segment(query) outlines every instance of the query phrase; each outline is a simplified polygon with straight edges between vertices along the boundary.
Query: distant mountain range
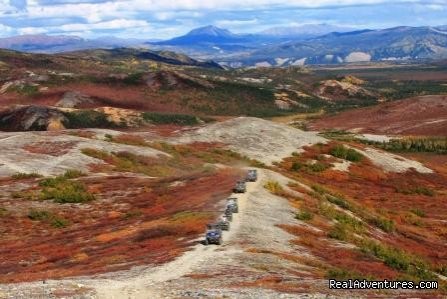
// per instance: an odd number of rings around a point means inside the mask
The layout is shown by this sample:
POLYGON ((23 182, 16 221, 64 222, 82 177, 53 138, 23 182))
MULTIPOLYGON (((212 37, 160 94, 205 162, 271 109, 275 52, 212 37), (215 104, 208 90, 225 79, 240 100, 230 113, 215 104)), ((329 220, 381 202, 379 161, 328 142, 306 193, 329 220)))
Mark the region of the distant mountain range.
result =
POLYGON ((53 53, 71 51, 88 49, 103 48, 131 47, 139 44, 143 44, 144 41, 133 39, 122 39, 114 37, 103 37, 95 39, 85 39, 75 36, 61 35, 53 36, 42 34, 37 34, 35 35, 23 35, 4 38, 0 38, 0 48, 26 52, 32 52, 53 53))
POLYGON ((274 27, 263 31, 257 34, 261 35, 273 37, 299 38, 308 38, 320 36, 333 32, 348 32, 356 30, 350 27, 345 27, 337 26, 326 24, 309 24, 307 25, 294 26, 284 27, 274 27))
POLYGON ((21 51, 50 53, 101 48, 108 49, 128 47, 144 47, 156 50, 166 50, 184 53, 198 60, 214 60, 223 65, 235 67, 246 66, 282 66, 312 64, 332 64, 375 61, 396 61, 430 59, 447 59, 447 26, 431 27, 400 27, 378 30, 355 30, 351 28, 334 26, 325 24, 284 27, 277 27, 251 34, 237 34, 225 29, 212 26, 207 26, 195 29, 184 35, 163 41, 154 41, 106 37, 90 40, 72 36, 27 35, 0 39, 0 48, 5 48, 21 51))
POLYGON ((350 28, 338 27, 323 25, 309 25, 294 27, 279 27, 270 29, 254 34, 235 34, 227 30, 209 26, 196 29, 183 36, 169 40, 151 44, 152 47, 184 52, 193 57, 213 59, 224 65, 236 67, 243 66, 280 66, 314 64, 332 64, 375 61, 393 61, 447 58, 447 26, 433 27, 398 27, 380 30, 371 30, 367 29, 354 31, 350 28))

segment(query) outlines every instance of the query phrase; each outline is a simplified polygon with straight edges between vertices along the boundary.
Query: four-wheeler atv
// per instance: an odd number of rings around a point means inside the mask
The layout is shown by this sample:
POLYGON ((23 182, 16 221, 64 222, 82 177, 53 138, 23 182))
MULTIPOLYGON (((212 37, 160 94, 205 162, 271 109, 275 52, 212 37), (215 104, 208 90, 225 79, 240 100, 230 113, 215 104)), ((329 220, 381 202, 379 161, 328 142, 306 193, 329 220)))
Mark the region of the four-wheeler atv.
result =
POLYGON ((238 181, 233 189, 233 192, 236 193, 245 193, 246 191, 246 183, 243 181, 238 181))
POLYGON ((212 244, 222 245, 222 231, 217 225, 213 224, 209 225, 208 225, 205 238, 205 245, 212 244))
POLYGON ((257 180, 257 170, 249 170, 247 174, 246 181, 249 182, 256 182, 257 180))
POLYGON ((227 216, 223 215, 222 215, 216 223, 219 228, 224 231, 229 231, 230 227, 230 221, 227 216))
POLYGON ((224 212, 224 214, 229 221, 232 221, 233 219, 233 211, 232 209, 227 207, 224 212))
POLYGON ((237 198, 228 198, 227 201, 226 207, 227 209, 231 209, 233 212, 234 213, 238 213, 238 203, 237 198))

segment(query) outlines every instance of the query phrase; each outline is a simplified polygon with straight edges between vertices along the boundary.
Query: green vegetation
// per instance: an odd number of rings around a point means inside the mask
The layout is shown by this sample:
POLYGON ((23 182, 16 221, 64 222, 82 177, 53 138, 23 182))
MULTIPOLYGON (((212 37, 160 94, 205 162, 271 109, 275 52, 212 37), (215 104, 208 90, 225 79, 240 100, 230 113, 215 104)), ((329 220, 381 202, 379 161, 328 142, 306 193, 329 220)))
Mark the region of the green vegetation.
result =
POLYGON ((330 164, 323 162, 317 161, 313 163, 309 163, 303 164, 305 163, 298 162, 294 161, 296 162, 293 162, 290 169, 293 171, 297 172, 301 170, 313 172, 321 172, 326 170, 330 168, 331 166, 330 164))
POLYGON ((343 141, 351 141, 355 140, 355 134, 342 130, 328 130, 326 131, 318 134, 325 138, 334 140, 343 141))
POLYGON ((291 166, 291 170, 293 171, 297 171, 301 170, 304 166, 302 163, 298 162, 293 162, 291 166))
POLYGON ((280 182, 274 181, 268 181, 264 184, 264 188, 268 190, 272 193, 278 195, 280 195, 284 193, 284 189, 283 188, 279 183, 280 182))
POLYGON ((2 207, 0 207, 0 217, 4 217, 4 216, 8 215, 8 210, 2 207))
POLYGON ((50 212, 43 210, 39 210, 31 209, 28 213, 28 218, 34 221, 39 221, 50 224, 52 227, 57 228, 63 228, 69 225, 69 221, 50 212))
POLYGON ((353 234, 360 234, 364 232, 365 228, 362 222, 350 216, 343 212, 338 211, 332 208, 327 208, 324 212, 326 217, 336 220, 337 222, 332 229, 328 232, 328 237, 339 240, 343 241, 347 241, 353 238, 353 234))
POLYGON ((396 192, 408 195, 416 194, 419 195, 423 195, 432 197, 435 196, 435 191, 427 187, 419 186, 411 186, 413 187, 403 188, 396 188, 396 192))
POLYGON ((350 148, 346 148, 346 147, 342 145, 338 145, 336 146, 330 150, 330 154, 335 157, 353 162, 357 162, 362 160, 364 156, 355 150, 350 148))
POLYGON ((311 186, 312 190, 321 195, 328 194, 330 194, 330 192, 326 189, 323 187, 319 185, 313 185, 311 186))
POLYGON ((83 203, 91 201, 95 199, 93 194, 89 193, 84 185, 80 182, 69 180, 72 178, 77 177, 82 175, 82 173, 75 171, 68 171, 63 175, 52 178, 48 178, 40 181, 39 186, 43 188, 38 198, 45 200, 53 200, 58 203, 83 203))
POLYGON ((380 91, 383 96, 388 99, 395 100, 408 98, 421 95, 430 95, 443 94, 447 93, 447 86, 445 86, 444 82, 436 81, 423 80, 405 81, 385 80, 381 80, 368 84, 376 89, 380 91))
POLYGON ((395 225, 393 220, 378 216, 379 217, 369 217, 367 218, 367 222, 377 227, 383 231, 389 233, 394 231, 395 229, 395 225))
POLYGON ((123 83, 127 85, 138 85, 142 83, 144 73, 140 72, 136 72, 129 75, 122 80, 123 83))
POLYGON ((36 85, 25 84, 23 85, 17 86, 13 86, 8 89, 8 91, 16 92, 24 96, 34 96, 38 94, 39 92, 39 87, 36 85))
POLYGON ((11 176, 14 180, 19 180, 33 178, 38 178, 42 177, 42 175, 32 172, 34 173, 17 173, 11 176))
POLYGON ((416 215, 420 217, 426 217, 426 215, 425 211, 422 210, 418 208, 413 208, 415 209, 412 209, 409 211, 416 215))
POLYGON ((330 195, 326 195, 326 199, 330 202, 342 208, 347 210, 351 210, 352 208, 350 204, 344 199, 340 197, 330 195))
POLYGON ((362 142, 367 144, 376 146, 383 149, 393 152, 420 152, 442 154, 447 154, 447 138, 443 137, 430 137, 424 138, 412 137, 407 138, 399 139, 393 139, 388 142, 377 142, 365 140, 361 140, 362 142))
MULTIPOLYGON (((326 199, 327 201, 340 207, 346 210, 348 210, 356 214, 368 223, 377 227, 383 231, 389 233, 395 231, 395 224, 393 220, 386 218, 382 216, 376 216, 370 213, 366 213, 362 208, 348 201, 341 196, 327 190, 323 187, 318 185, 313 185, 312 187, 313 191, 310 195, 320 200, 326 199)), ((326 204, 320 203, 319 210, 322 215, 329 219, 335 219, 342 223, 350 222, 348 224, 354 227, 356 232, 360 232, 356 227, 362 226, 362 223, 354 219, 354 221, 346 221, 346 218, 341 220, 340 216, 340 212, 326 204)))
POLYGON ((112 121, 109 120, 106 114, 97 111, 91 110, 80 110, 78 111, 64 112, 64 116, 68 119, 62 123, 66 128, 70 129, 89 128, 115 128, 123 125, 118 125, 112 121))
POLYGON ((333 228, 329 231, 328 236, 328 237, 342 241, 347 241, 350 236, 347 230, 347 225, 342 224, 340 223, 336 223, 333 228))
POLYGON ((331 166, 331 165, 326 163, 320 162, 319 161, 312 164, 308 165, 308 169, 312 171, 313 172, 321 172, 330 168, 331 166))
POLYGON ((197 125, 201 123, 201 119, 197 117, 192 115, 180 114, 164 114, 149 112, 143 112, 142 115, 143 119, 148 122, 155 124, 174 124, 178 125, 187 126, 197 125))
POLYGON ((437 277, 432 273, 430 265, 419 258, 409 254, 402 250, 381 244, 376 241, 370 240, 361 240, 358 244, 362 252, 368 255, 371 255, 382 260, 387 266, 422 280, 436 280, 437 277))
POLYGON ((295 218, 298 220, 304 221, 308 221, 312 220, 314 215, 311 212, 307 210, 303 210, 301 211, 300 211, 295 214, 295 218))
POLYGON ((80 177, 84 176, 86 175, 82 172, 78 170, 76 170, 70 169, 72 170, 67 170, 63 175, 64 178, 69 179, 79 178, 80 177))

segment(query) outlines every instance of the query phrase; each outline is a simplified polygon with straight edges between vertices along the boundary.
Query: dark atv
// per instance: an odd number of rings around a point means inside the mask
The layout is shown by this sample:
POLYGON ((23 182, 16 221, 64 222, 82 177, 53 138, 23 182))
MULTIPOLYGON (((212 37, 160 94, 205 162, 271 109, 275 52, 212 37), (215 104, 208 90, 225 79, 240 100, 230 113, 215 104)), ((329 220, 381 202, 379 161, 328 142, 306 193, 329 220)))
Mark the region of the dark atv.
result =
POLYGON ((245 193, 246 191, 246 183, 243 181, 238 181, 233 189, 233 192, 236 193, 245 193))
POLYGON ((218 225, 214 224, 210 224, 212 225, 208 225, 207 228, 205 239, 205 245, 214 244, 221 245, 223 240, 222 239, 222 232, 221 228, 218 225))
POLYGON ((219 219, 216 224, 221 230, 225 231, 229 231, 230 227, 230 221, 226 215, 222 215, 219 219))
POLYGON ((257 170, 249 170, 247 174, 246 181, 249 182, 256 182, 258 177, 257 174, 257 170))
POLYGON ((229 198, 227 199, 227 203, 226 207, 227 209, 231 209, 233 213, 238 213, 238 203, 237 198, 229 198))
POLYGON ((230 221, 234 220, 233 219, 233 210, 231 208, 227 207, 224 212, 225 217, 230 221))

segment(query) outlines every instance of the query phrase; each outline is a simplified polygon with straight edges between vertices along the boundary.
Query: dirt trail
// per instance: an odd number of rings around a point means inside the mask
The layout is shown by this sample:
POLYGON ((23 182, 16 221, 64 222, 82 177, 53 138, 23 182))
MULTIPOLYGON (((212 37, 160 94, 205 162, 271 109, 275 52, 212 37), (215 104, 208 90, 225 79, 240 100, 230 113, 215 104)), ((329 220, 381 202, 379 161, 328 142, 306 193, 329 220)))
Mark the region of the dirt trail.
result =
MULTIPOLYGON (((124 278, 117 280, 110 279, 93 281, 85 284, 91 285, 97 290, 97 299, 116 299, 129 298, 136 299, 159 298, 165 298, 165 295, 160 294, 154 290, 153 285, 177 279, 191 272, 202 264, 205 264, 216 258, 221 254, 219 246, 205 246, 199 243, 190 250, 175 260, 162 266, 146 270, 137 277, 128 279, 124 278)), ((239 213, 235 215, 232 222, 230 231, 224 233, 223 239, 225 244, 233 240, 246 216, 247 210, 247 203, 250 194, 262 187, 262 183, 264 176, 263 172, 259 170, 259 178, 257 182, 247 183, 247 193, 234 195, 231 195, 238 198, 239 204, 239 213)))

